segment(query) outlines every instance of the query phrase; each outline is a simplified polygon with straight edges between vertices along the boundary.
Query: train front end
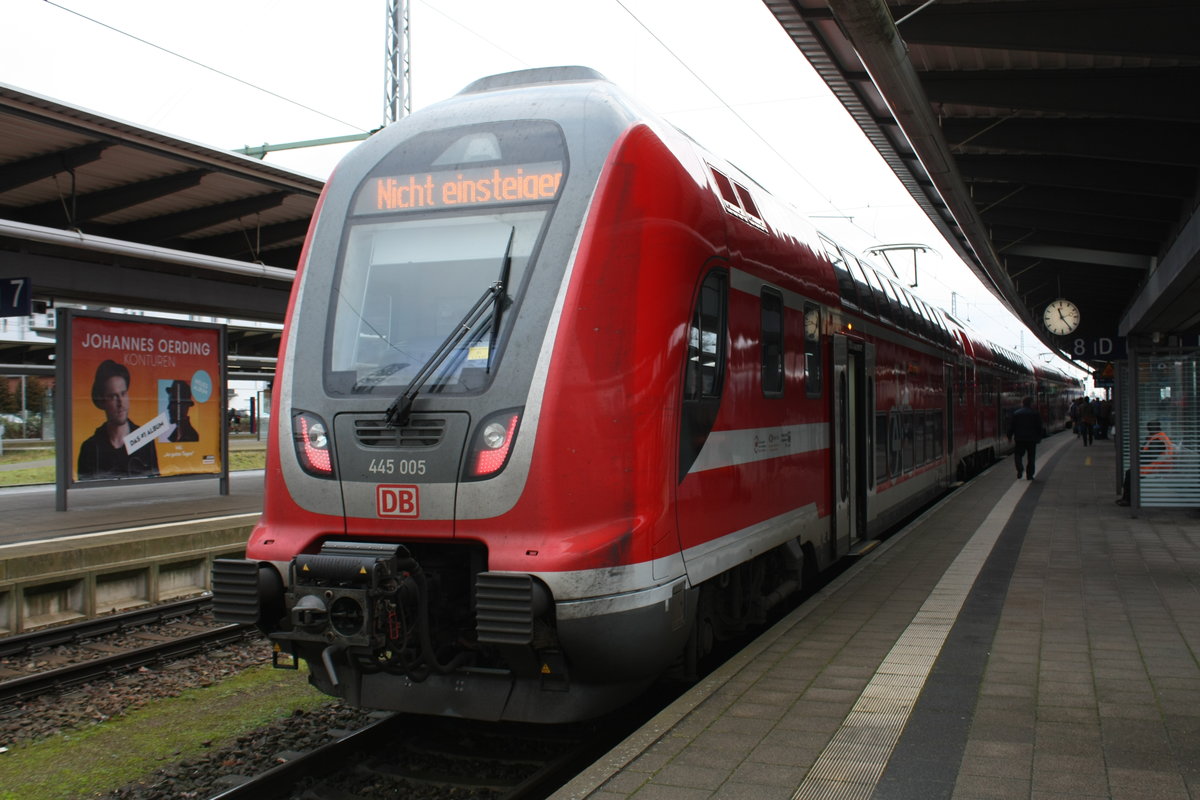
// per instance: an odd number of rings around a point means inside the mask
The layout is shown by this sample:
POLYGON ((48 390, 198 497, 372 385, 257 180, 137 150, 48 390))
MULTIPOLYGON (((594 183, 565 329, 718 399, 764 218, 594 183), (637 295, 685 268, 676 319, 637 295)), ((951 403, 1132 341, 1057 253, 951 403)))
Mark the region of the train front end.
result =
POLYGON ((581 90, 594 76, 568 71, 534 88, 476 87, 385 129, 348 156, 327 185, 293 292, 276 382, 263 518, 249 541, 246 560, 221 560, 214 569, 214 599, 220 618, 257 624, 269 634, 280 666, 306 661, 314 686, 358 705, 441 715, 550 722, 596 716, 641 689, 683 643, 682 575, 645 585, 637 554, 601 542, 618 528, 629 539, 630 510, 584 510, 556 540, 550 507, 564 499, 543 488, 544 504, 531 494, 535 442, 566 417, 546 410, 562 399, 551 377, 554 346, 584 224, 611 150, 632 121, 603 83, 581 90), (608 609, 603 615, 563 614, 564 597, 581 607, 608 609), (609 634, 632 621, 637 636, 621 642, 609 634), (597 563, 588 551, 607 553, 602 570, 574 568, 597 563), (645 651, 646 640, 660 642, 663 654, 645 651), (576 555, 556 562, 552 554, 568 550, 576 555), (599 589, 602 576, 625 576, 599 589))

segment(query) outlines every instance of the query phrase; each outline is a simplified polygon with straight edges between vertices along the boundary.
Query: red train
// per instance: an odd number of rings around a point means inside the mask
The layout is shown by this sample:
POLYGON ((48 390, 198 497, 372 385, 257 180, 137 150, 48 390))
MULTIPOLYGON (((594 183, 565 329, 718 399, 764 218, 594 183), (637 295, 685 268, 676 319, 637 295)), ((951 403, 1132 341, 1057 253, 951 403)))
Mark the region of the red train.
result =
POLYGON ((1075 382, 975 338, 955 321, 812 229, 739 171, 637 106, 591 69, 559 68, 493 76, 378 133, 344 160, 325 188, 299 268, 282 345, 266 476, 265 508, 243 560, 221 561, 214 570, 214 600, 219 618, 260 624, 280 652, 307 660, 316 687, 364 706, 479 718, 555 722, 598 715, 631 697, 667 670, 693 665, 719 639, 761 620, 779 599, 1005 449, 1004 414, 1034 393, 1053 424, 1063 422, 1075 382))

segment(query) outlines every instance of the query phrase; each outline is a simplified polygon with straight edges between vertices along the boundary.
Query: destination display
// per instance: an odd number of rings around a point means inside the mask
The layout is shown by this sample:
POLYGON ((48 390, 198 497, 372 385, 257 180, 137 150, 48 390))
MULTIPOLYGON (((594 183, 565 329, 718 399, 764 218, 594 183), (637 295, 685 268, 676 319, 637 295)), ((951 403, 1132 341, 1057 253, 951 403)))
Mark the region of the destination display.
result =
POLYGON ((376 177, 367 181, 360 190, 354 209, 355 214, 371 214, 401 211, 493 205, 520 202, 540 202, 554 199, 558 193, 563 175, 562 162, 537 163, 452 171, 376 177))

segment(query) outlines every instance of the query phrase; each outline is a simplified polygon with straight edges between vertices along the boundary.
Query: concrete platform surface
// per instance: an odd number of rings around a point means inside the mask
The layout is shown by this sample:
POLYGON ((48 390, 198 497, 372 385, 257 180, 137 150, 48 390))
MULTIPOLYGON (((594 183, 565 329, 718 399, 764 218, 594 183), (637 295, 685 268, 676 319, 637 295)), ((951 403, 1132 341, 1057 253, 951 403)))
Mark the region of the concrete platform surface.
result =
POLYGON ((1139 512, 1114 505, 1114 445, 1104 439, 1087 448, 1066 432, 1042 444, 1036 481, 1018 480, 1008 460, 967 484, 853 567, 556 794, 554 799, 649 800, 857 798, 966 799, 1200 798, 1200 515, 1195 510, 1139 512))

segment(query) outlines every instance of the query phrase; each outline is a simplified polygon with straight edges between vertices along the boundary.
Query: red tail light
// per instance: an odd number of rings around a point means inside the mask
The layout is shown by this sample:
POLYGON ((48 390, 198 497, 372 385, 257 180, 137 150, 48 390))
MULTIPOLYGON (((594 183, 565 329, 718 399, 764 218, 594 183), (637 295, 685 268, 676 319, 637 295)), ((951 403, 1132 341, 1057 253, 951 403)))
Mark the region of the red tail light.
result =
POLYGON ((487 418, 478 428, 468 461, 467 479, 478 479, 490 477, 501 471, 509 458, 519 424, 520 410, 508 410, 487 418))
POLYGON ((322 418, 310 412, 298 411, 293 414, 292 422, 294 443, 298 460, 305 472, 316 477, 330 478, 334 476, 328 427, 322 418))

